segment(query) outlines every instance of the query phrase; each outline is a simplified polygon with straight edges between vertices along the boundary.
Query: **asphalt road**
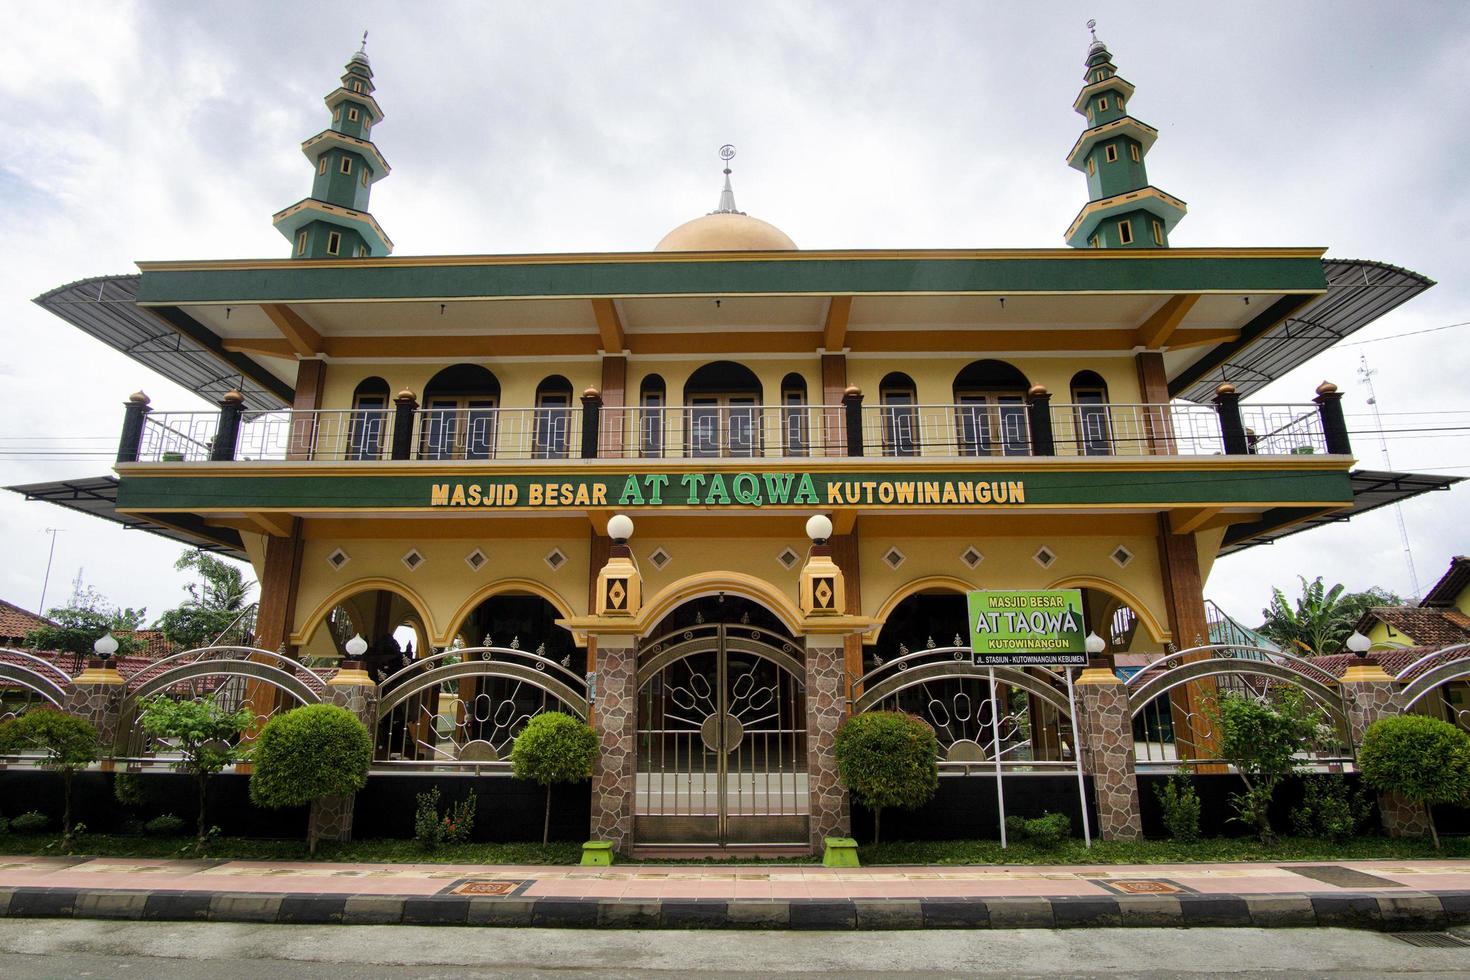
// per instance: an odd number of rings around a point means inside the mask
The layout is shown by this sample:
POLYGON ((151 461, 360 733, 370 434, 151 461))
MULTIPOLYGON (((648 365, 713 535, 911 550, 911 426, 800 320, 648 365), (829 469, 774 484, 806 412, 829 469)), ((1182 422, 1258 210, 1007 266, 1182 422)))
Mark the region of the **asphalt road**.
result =
POLYGON ((1164 977, 1225 972, 1235 976, 1470 977, 1470 949, 1422 949, 1374 932, 1354 930, 1158 929, 865 932, 763 932, 597 931, 387 926, 295 926, 31 919, 0 921, 0 976, 12 980, 77 977, 236 980, 287 978, 450 978, 496 976, 560 977, 705 976, 805 976, 822 972, 871 976, 993 976, 1164 977))

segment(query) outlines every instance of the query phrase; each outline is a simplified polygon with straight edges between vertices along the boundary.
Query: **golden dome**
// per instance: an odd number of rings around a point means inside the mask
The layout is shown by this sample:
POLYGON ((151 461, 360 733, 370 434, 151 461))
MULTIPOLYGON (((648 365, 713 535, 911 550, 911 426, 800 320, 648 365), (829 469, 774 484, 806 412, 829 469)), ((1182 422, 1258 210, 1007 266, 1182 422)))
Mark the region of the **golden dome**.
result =
POLYGON ((667 233, 655 247, 656 251, 794 250, 798 247, 784 232, 767 222, 739 212, 714 212, 686 222, 667 233))

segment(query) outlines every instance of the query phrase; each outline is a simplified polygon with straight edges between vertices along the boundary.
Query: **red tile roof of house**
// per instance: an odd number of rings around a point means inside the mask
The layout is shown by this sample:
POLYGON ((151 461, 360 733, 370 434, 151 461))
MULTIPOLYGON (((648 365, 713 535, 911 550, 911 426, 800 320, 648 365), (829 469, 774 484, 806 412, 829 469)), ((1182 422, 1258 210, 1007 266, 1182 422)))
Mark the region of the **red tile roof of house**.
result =
POLYGON ((47 618, 31 612, 4 600, 0 600, 0 638, 4 638, 7 643, 20 644, 27 633, 45 626, 54 626, 55 624, 47 618))
POLYGON ((1446 646, 1470 641, 1470 618, 1456 609, 1428 608, 1420 606, 1377 606, 1366 611, 1355 626, 1359 632, 1367 633, 1374 622, 1381 622, 1412 639, 1416 644, 1428 647, 1446 646))
POLYGON ((1458 597, 1470 584, 1470 556, 1456 556, 1451 559, 1450 567, 1442 577, 1425 595, 1420 605, 1426 607, 1435 607, 1452 606, 1458 597))

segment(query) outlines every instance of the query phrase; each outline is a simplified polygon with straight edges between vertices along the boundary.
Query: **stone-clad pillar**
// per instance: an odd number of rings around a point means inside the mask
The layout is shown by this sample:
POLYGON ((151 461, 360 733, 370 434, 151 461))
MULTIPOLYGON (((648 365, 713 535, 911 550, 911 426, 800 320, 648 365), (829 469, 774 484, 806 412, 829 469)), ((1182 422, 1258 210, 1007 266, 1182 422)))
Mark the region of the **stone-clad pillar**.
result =
POLYGON ((844 720, 847 694, 844 636, 819 634, 806 637, 805 684, 807 763, 810 815, 810 843, 820 852, 827 837, 845 837, 850 835, 849 807, 846 792, 839 781, 835 753, 836 731, 844 720))
POLYGON ((99 755, 105 759, 117 753, 120 736, 121 708, 126 695, 125 681, 116 669, 112 660, 93 657, 88 662, 86 669, 74 679, 64 707, 69 712, 85 719, 97 730, 99 755))
MULTIPOLYGON (((1370 725, 1381 717, 1396 715, 1401 712, 1397 684, 1370 655, 1349 667, 1341 680, 1352 742, 1355 751, 1370 725)), ((1423 809, 1395 795, 1379 795, 1378 802, 1384 830, 1392 837, 1422 837, 1430 834, 1427 816, 1423 809)))
POLYGON ((1126 687, 1107 666, 1088 666, 1076 683, 1079 738, 1085 769, 1093 778, 1099 822, 1098 832, 1103 840, 1138 840, 1142 834, 1131 719, 1126 687))
POLYGON ((611 841, 616 852, 626 852, 633 842, 633 804, 635 784, 635 734, 637 714, 636 637, 625 634, 599 634, 594 637, 597 653, 595 728, 599 738, 599 752, 592 776, 592 839, 611 841))
MULTIPOLYGON (((377 687, 359 660, 344 660, 339 670, 327 683, 324 701, 352 712, 365 727, 371 736, 375 735, 377 696, 377 687)), ((309 818, 313 824, 318 840, 351 841, 355 793, 321 798, 313 802, 309 818)))

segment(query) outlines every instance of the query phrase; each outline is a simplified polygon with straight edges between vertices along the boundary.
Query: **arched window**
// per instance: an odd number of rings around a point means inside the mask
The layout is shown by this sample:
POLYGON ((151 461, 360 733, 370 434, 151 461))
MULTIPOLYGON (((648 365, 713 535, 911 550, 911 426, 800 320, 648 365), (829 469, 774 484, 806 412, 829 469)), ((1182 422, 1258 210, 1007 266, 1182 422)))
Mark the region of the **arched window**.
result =
POLYGON ((651 374, 644 377, 640 385, 638 422, 639 428, 639 452, 642 457, 662 457, 664 448, 665 411, 667 404, 666 383, 659 374, 651 374))
POLYGON ((554 375, 543 380, 537 388, 532 453, 534 459, 567 459, 570 440, 570 430, 572 422, 572 385, 564 376, 554 375))
POLYGON ((684 389, 686 440, 688 455, 696 457, 751 457, 759 454, 761 445, 760 419, 763 389, 758 378, 749 368, 731 361, 719 361, 701 367, 690 376, 684 389))
POLYGON ((1029 455, 1030 445, 1026 411, 1026 393, 1030 386, 1026 376, 1012 365, 1000 360, 986 359, 970 363, 955 376, 953 392, 956 413, 957 447, 960 455, 1029 455))
POLYGON ((919 451, 918 415, 916 386, 909 376, 901 372, 891 372, 881 380, 879 388, 882 424, 883 451, 885 456, 917 456, 919 451))
POLYGON ((1113 453, 1111 426, 1109 416, 1107 387, 1104 379, 1093 371, 1085 370, 1074 375, 1070 383, 1071 399, 1074 405, 1075 420, 1079 453, 1086 455, 1109 455, 1113 453))
POLYGON ((389 387, 387 381, 375 376, 365 379, 356 386, 353 396, 353 410, 350 416, 348 435, 347 459, 357 461, 382 458, 389 415, 389 387))
POLYGON ((489 459, 495 452, 496 414, 500 393, 500 384, 494 374, 482 366, 470 364, 458 364, 439 371, 425 387, 421 429, 421 459, 489 459))
POLYGON ((809 451, 809 426, 807 410, 807 381, 801 374, 793 372, 784 377, 781 384, 781 422, 786 456, 807 456, 809 451))

